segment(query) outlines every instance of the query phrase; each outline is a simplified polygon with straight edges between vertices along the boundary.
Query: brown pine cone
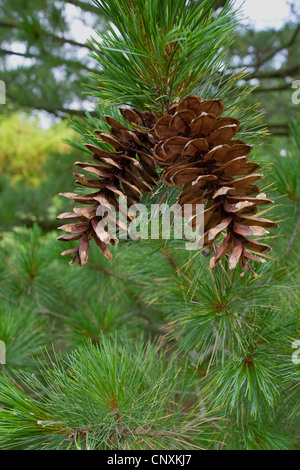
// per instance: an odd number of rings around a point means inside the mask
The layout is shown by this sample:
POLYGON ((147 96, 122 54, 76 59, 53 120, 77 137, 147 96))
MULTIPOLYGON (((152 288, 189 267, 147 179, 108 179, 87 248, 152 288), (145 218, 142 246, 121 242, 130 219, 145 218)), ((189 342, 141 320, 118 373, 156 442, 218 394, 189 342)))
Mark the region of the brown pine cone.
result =
POLYGON ((224 106, 221 100, 210 99, 202 101, 199 96, 189 95, 177 105, 173 105, 155 124, 155 134, 159 141, 154 150, 157 163, 164 170, 162 178, 168 185, 183 186, 178 201, 180 205, 189 204, 205 204, 204 219, 204 247, 212 245, 218 236, 226 230, 226 236, 212 258, 210 264, 212 268, 227 254, 229 255, 229 268, 234 269, 239 261, 243 267, 242 276, 248 267, 254 272, 249 261, 266 262, 263 258, 256 256, 271 251, 270 247, 247 236, 262 236, 267 233, 265 229, 278 227, 275 222, 255 216, 260 205, 273 203, 263 195, 259 195, 260 189, 254 183, 264 176, 255 173, 261 166, 248 160, 247 156, 253 148, 240 140, 233 140, 239 129, 240 122, 232 117, 218 117, 223 113, 224 106))
MULTIPOLYGON (((155 116, 148 112, 143 113, 130 109, 120 110, 127 122, 131 123, 132 131, 109 116, 105 116, 106 121, 110 126, 110 135, 96 130, 100 142, 108 143, 114 148, 111 152, 94 145, 87 144, 86 147, 93 152, 93 159, 98 163, 76 162, 75 165, 94 175, 90 180, 80 173, 73 173, 76 179, 75 184, 93 189, 92 194, 82 195, 74 193, 62 193, 61 195, 73 200, 77 203, 88 206, 75 207, 71 213, 62 213, 57 218, 62 220, 69 219, 75 219, 74 223, 64 225, 58 228, 70 233, 60 236, 57 240, 66 241, 80 240, 78 247, 63 252, 62 255, 74 254, 71 265, 76 262, 81 266, 87 262, 90 242, 93 238, 106 258, 111 259, 111 253, 107 246, 109 244, 114 244, 118 241, 113 239, 108 232, 98 225, 103 217, 96 214, 101 205, 104 211, 108 205, 113 205, 117 212, 119 208, 118 198, 127 197, 128 203, 130 205, 140 202, 143 193, 151 193, 152 189, 156 184, 158 176, 155 170, 155 164, 152 152, 154 138, 151 132, 155 122, 155 116)), ((126 231, 126 226, 117 219, 118 228, 126 231)))

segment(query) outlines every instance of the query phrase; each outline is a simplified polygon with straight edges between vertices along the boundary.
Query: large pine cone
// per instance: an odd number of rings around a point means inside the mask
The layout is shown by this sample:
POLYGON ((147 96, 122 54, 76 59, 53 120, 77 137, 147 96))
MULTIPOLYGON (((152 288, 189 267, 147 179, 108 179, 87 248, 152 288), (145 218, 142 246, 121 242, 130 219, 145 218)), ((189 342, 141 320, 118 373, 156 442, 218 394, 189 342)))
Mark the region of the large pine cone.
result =
POLYGON ((210 99, 201 101, 200 97, 192 95, 182 100, 178 105, 174 105, 155 124, 155 134, 159 141, 154 150, 157 164, 164 169, 162 178, 168 185, 183 186, 178 201, 180 205, 189 204, 205 204, 204 221, 204 246, 211 246, 218 236, 226 230, 226 235, 210 261, 212 269, 227 254, 229 254, 229 268, 234 269, 239 261, 243 267, 242 276, 248 267, 255 272, 248 261, 266 262, 256 254, 269 253, 270 247, 247 236, 262 236, 267 233, 266 229, 278 227, 276 223, 266 219, 255 217, 259 206, 273 203, 263 194, 259 195, 260 189, 254 183, 264 175, 254 173, 260 168, 258 164, 248 161, 247 156, 253 148, 240 140, 232 140, 239 130, 239 121, 232 117, 219 117, 224 110, 223 101, 210 99))
MULTIPOLYGON (((156 184, 157 176, 152 150, 154 143, 154 138, 151 132, 155 122, 154 114, 147 112, 141 113, 136 110, 124 109, 120 110, 127 122, 131 123, 132 131, 108 115, 104 118, 110 126, 110 135, 96 131, 99 137, 99 141, 110 144, 114 150, 108 151, 96 146, 87 144, 86 147, 93 152, 93 159, 98 163, 88 163, 76 162, 75 165, 97 177, 88 180, 83 174, 73 173, 76 179, 75 184, 94 189, 90 195, 82 195, 74 193, 62 193, 62 195, 84 206, 74 208, 73 212, 60 214, 57 219, 75 219, 77 222, 64 225, 58 228, 70 233, 57 238, 62 241, 69 241, 80 240, 79 245, 73 249, 65 251, 61 255, 75 254, 70 265, 76 262, 81 266, 87 262, 90 242, 93 238, 106 258, 111 259, 111 253, 107 246, 109 244, 114 244, 118 241, 113 239, 107 231, 99 228, 98 223, 104 218, 97 215, 97 211, 101 205, 105 211, 108 204, 114 206, 117 212, 119 208, 118 199, 126 196, 129 206, 141 201, 142 192, 151 193, 152 189, 156 184)), ((119 230, 127 230, 124 225, 119 221, 119 230)))

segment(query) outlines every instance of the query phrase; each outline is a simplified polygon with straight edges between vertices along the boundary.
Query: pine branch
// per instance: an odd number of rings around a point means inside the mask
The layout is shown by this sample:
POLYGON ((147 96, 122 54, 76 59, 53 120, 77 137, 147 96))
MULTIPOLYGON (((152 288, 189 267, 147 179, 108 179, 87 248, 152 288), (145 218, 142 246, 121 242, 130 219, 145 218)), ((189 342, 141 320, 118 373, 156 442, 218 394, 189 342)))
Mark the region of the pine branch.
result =
POLYGON ((17 375, 38 398, 30 398, 0 376, 0 401, 2 406, 0 424, 0 445, 5 448, 14 448, 19 446, 34 449, 88 449, 92 450, 127 449, 162 449, 169 447, 176 449, 203 448, 215 439, 208 433, 215 418, 199 412, 199 407, 194 405, 184 405, 189 397, 187 382, 182 378, 174 360, 166 362, 155 346, 143 345, 140 341, 124 346, 118 345, 115 340, 108 340, 101 338, 100 346, 94 346, 89 342, 79 348, 70 355, 62 358, 56 356, 55 361, 50 361, 50 365, 41 365, 41 370, 46 386, 34 376, 25 374, 17 375))
POLYGON ((138 0, 131 5, 123 0, 97 1, 100 13, 120 31, 121 39, 110 26, 108 32, 98 32, 100 41, 93 39, 90 44, 94 51, 92 55, 99 63, 103 71, 102 78, 94 74, 94 79, 99 81, 99 87, 92 87, 91 94, 110 103, 119 104, 130 104, 138 108, 161 112, 165 110, 169 103, 190 93, 200 84, 206 74, 219 67, 225 50, 231 44, 231 35, 235 26, 233 15, 229 13, 229 3, 216 17, 212 17, 212 9, 216 2, 212 0, 206 0, 199 5, 190 0, 184 4, 178 0, 166 3, 157 0, 145 3, 138 0))

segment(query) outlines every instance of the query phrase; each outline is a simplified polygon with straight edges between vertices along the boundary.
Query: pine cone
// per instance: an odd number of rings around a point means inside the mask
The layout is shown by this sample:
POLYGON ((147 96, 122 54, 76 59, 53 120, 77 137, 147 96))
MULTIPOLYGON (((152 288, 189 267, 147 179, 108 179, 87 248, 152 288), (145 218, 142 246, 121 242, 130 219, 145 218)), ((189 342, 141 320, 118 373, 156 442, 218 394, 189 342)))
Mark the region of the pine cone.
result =
MULTIPOLYGON (((155 122, 154 114, 147 112, 142 113, 132 109, 121 109, 122 116, 132 125, 132 131, 109 116, 105 116, 106 122, 111 126, 109 135, 96 130, 99 141, 110 144, 114 150, 108 151, 94 145, 86 144, 87 148, 93 152, 93 159, 98 163, 88 163, 76 162, 75 165, 97 177, 89 180, 83 174, 74 173, 76 180, 74 184, 94 189, 94 192, 88 195, 81 195, 74 193, 62 193, 61 195, 73 200, 77 203, 88 206, 75 207, 71 213, 62 213, 56 218, 61 219, 75 219, 76 222, 64 225, 58 228, 70 233, 57 238, 62 241, 69 241, 80 240, 78 247, 63 252, 62 255, 75 254, 70 264, 73 265, 75 261, 81 266, 87 262, 90 242, 93 238, 106 258, 111 259, 112 255, 107 245, 114 244, 118 241, 113 239, 107 231, 97 225, 104 217, 96 215, 100 205, 105 210, 108 204, 113 206, 118 213, 119 207, 118 199, 126 196, 129 205, 140 202, 143 192, 150 194, 158 178, 152 153, 154 138, 151 132, 155 122)), ((126 230, 126 226, 118 220, 119 229, 126 230)))
POLYGON ((154 149, 156 161, 164 170, 162 178, 168 185, 183 186, 178 201, 179 205, 190 204, 205 204, 204 219, 204 247, 212 245, 218 236, 226 230, 226 236, 212 258, 210 264, 212 268, 227 254, 229 255, 229 268, 234 269, 239 261, 243 267, 242 276, 248 267, 255 273, 249 261, 266 262, 263 258, 255 255, 270 252, 270 247, 247 236, 261 236, 267 233, 266 228, 276 228, 277 224, 269 220, 255 217, 259 205, 273 203, 263 194, 259 195, 260 189, 254 183, 264 175, 254 173, 261 167, 257 164, 248 161, 247 156, 253 148, 240 140, 232 140, 239 130, 239 121, 232 117, 218 117, 223 113, 224 106, 221 100, 210 99, 202 101, 199 96, 189 95, 177 105, 173 105, 155 124, 155 134, 159 141, 154 149))

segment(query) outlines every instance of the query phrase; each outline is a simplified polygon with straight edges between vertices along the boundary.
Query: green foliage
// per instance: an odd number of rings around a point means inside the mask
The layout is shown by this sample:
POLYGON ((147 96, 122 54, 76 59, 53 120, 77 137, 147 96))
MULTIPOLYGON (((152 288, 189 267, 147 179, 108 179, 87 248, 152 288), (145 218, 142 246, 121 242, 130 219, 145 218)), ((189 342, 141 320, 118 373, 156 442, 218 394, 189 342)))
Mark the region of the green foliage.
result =
POLYGON ((281 423, 273 422, 267 423, 265 419, 262 425, 254 421, 250 421, 239 427, 233 420, 229 420, 228 424, 222 435, 221 439, 226 442, 226 448, 224 445, 218 447, 218 449, 235 450, 292 450, 291 440, 283 433, 278 433, 277 428, 281 423))
MULTIPOLYGON (((223 99, 227 114, 232 115, 241 120, 240 138, 256 144, 267 132, 261 121, 262 116, 257 105, 245 106, 244 102, 254 87, 247 85, 247 75, 243 72, 228 72, 228 60, 225 53, 232 44, 232 35, 238 23, 232 10, 233 6, 230 1, 221 9, 214 12, 217 2, 213 0, 206 0, 201 2, 173 0, 168 2, 160 0, 139 1, 111 0, 109 1, 95 1, 102 15, 109 21, 107 30, 97 32, 99 40, 92 38, 90 44, 94 52, 90 55, 100 63, 101 74, 95 73, 91 74, 96 83, 87 94, 97 98, 101 108, 96 110, 96 120, 103 108, 108 107, 129 105, 142 110, 148 109, 159 115, 163 114, 170 104, 179 100, 191 93, 198 93, 203 99, 210 98, 223 99)), ((88 116, 85 123, 89 128, 84 141, 89 143, 91 126, 95 125, 88 116)), ((101 118, 96 127, 101 128, 101 118)))
POLYGON ((300 11, 298 2, 293 2, 290 6, 289 20, 279 28, 269 27, 262 29, 254 24, 242 25, 237 32, 235 40, 230 49, 230 69, 234 71, 244 67, 248 69, 255 89, 253 95, 249 97, 248 104, 254 103, 258 100, 262 103, 269 128, 273 134, 287 137, 289 133, 289 125, 291 118, 296 118, 298 113, 298 106, 293 103, 292 94, 296 91, 292 87, 293 82, 299 77, 299 68, 297 60, 300 38, 299 17, 300 11))
POLYGON ((222 404, 231 411, 235 410, 242 415, 243 411, 243 402, 249 404, 250 414, 257 417, 257 413, 262 411, 262 406, 259 405, 262 400, 266 406, 273 407, 279 395, 279 377, 275 372, 277 363, 273 360, 269 358, 270 347, 265 354, 257 347, 255 354, 250 350, 248 354, 242 354, 238 357, 232 358, 223 369, 217 372, 216 376, 211 385, 214 389, 216 402, 222 404))
POLYGON ((278 311, 278 306, 274 303, 273 292, 275 286, 280 289, 280 297, 286 299, 293 287, 284 285, 285 271, 276 271, 272 265, 266 269, 258 268, 259 279, 255 280, 249 274, 241 279, 238 272, 233 273, 231 277, 221 268, 212 272, 207 265, 207 261, 199 260, 186 271, 192 280, 188 284, 185 279, 181 280, 182 286, 178 296, 169 299, 169 316, 170 322, 169 326, 171 338, 178 339, 179 347, 184 351, 196 349, 200 352, 199 360, 206 356, 208 352, 213 350, 212 359, 216 360, 220 358, 223 362, 225 356, 236 347, 240 348, 245 351, 249 346, 251 332, 256 329, 263 330, 267 321, 274 322, 273 312, 278 311))
POLYGON ((208 436, 209 421, 214 421, 197 407, 188 410, 183 406, 186 390, 176 364, 172 360, 167 363, 155 345, 142 345, 139 341, 122 347, 113 340, 102 338, 100 346, 85 344, 68 356, 58 357, 41 371, 46 385, 27 373, 18 377, 34 391, 39 400, 32 398, 28 399, 10 383, 1 378, 0 399, 3 406, 0 418, 0 443, 3 448, 24 447, 28 449, 88 449, 92 450, 119 449, 162 449, 171 448, 186 449, 206 447, 212 439, 208 436))
POLYGON ((2 137, 0 144, 0 167, 1 173, 5 173, 10 176, 13 183, 18 183, 25 182, 32 186, 36 186, 40 180, 42 171, 45 164, 50 155, 70 153, 70 149, 62 142, 62 139, 72 135, 72 132, 65 123, 60 123, 51 127, 47 130, 42 129, 37 120, 33 120, 30 116, 16 113, 9 116, 2 115, 0 119, 0 130, 2 137))
POLYGON ((11 375, 13 369, 19 369, 32 371, 35 369, 34 358, 39 356, 42 346, 44 347, 47 342, 44 329, 46 325, 42 318, 27 308, 7 302, 0 301, 0 339, 5 342, 6 350, 6 354, 10 362, 6 365, 2 365, 2 371, 6 374, 11 375))
MULTIPOLYGON (((207 267, 207 261, 184 250, 167 250, 155 242, 135 242, 115 247, 113 260, 110 264, 94 248, 85 270, 69 267, 59 255, 58 242, 53 243, 53 232, 43 236, 38 229, 19 230, 13 235, 6 235, 2 242, 0 296, 7 296, 4 308, 21 317, 13 333, 15 349, 8 342, 6 371, 20 384, 20 377, 12 376, 11 368, 21 368, 37 374, 35 363, 24 359, 30 356, 39 356, 40 352, 29 341, 30 332, 34 331, 35 344, 45 346, 50 342, 55 343, 55 349, 69 350, 87 338, 95 345, 88 347, 89 354, 98 356, 98 344, 104 356, 104 341, 123 351, 128 370, 132 371, 131 354, 143 361, 145 357, 133 347, 140 335, 147 339, 160 338, 161 351, 167 350, 172 372, 179 370, 181 361, 188 363, 179 375, 190 383, 182 382, 182 401, 188 406, 199 407, 198 399, 206 397, 205 408, 209 412, 218 408, 217 416, 223 419, 211 429, 210 439, 226 443, 225 448, 284 448, 291 446, 288 437, 293 438, 286 428, 297 425, 298 415, 297 384, 299 380, 298 368, 291 362, 292 342, 299 337, 299 313, 294 285, 285 286, 285 269, 276 270, 271 266, 256 280, 235 276, 229 281, 221 269, 217 272, 213 283, 207 267), (217 314, 212 305, 219 299, 228 303, 224 311, 217 314), (115 331, 119 332, 117 343, 109 339, 115 331), (279 424, 274 429, 271 416, 275 416, 279 424), (24 335, 28 342, 23 341, 21 332, 24 325, 24 335), (21 343, 17 355, 18 335, 21 343), (213 352, 218 333, 220 338, 213 352), (235 422, 234 434, 229 431, 235 422)), ((49 412, 38 399, 34 404, 39 410, 30 416, 33 402, 29 401, 27 410, 20 421, 9 422, 10 427, 16 425, 21 441, 2 441, 1 448, 13 445, 19 448, 67 448, 75 446, 99 446, 103 448, 117 448, 116 444, 92 439, 84 440, 87 434, 73 431, 100 424, 84 414, 81 422, 72 412, 74 405, 60 402, 71 414, 64 414, 65 421, 56 413, 59 408, 56 402, 49 412), (66 427, 64 437, 72 436, 71 441, 64 441, 56 423, 66 427), (46 421, 45 427, 35 424, 39 421, 46 421)), ((74 393, 70 400, 77 400, 76 382, 57 370, 55 377, 62 377, 64 390, 74 393)), ((59 362, 64 370, 70 370, 71 365, 77 362, 72 354, 59 362)), ((188 444, 164 440, 162 446, 173 448, 188 448, 188 444)), ((90 401, 80 388, 80 409, 88 409, 90 401)), ((204 443, 195 436, 194 446, 219 448, 222 444, 204 443)), ((146 442, 133 440, 127 445, 131 448, 144 448, 146 442)), ((155 408, 163 399, 159 392, 155 401, 149 391, 149 401, 155 408)), ((39 383, 25 381, 24 387, 41 391, 39 383)), ((155 448, 159 448, 156 437, 147 435, 151 441, 142 437, 155 448)), ((52 373, 46 373, 48 384, 56 383, 52 373)), ((105 362, 116 357, 111 350, 105 356, 105 362)), ((12 397, 16 392, 5 386, 6 395, 12 397)), ((102 394, 95 392, 92 397, 98 403, 102 394)), ((82 381, 88 377, 81 366, 82 381)), ((161 361, 161 370, 167 371, 166 363, 161 361)), ((141 381, 146 389, 145 381, 134 380, 136 387, 141 381)), ((0 410, 0 423, 7 420, 7 413, 2 419, 0 410)), ((15 404, 6 405, 8 409, 15 409, 15 404)), ((107 420, 108 430, 114 421, 107 420)), ((3 435, 7 437, 7 428, 3 427, 3 435)), ((1 321, 7 326, 5 315, 1 321)))
POLYGON ((99 81, 98 87, 94 89, 95 96, 99 97, 101 102, 112 104, 130 104, 140 109, 148 109, 162 113, 171 102, 189 94, 198 86, 200 81, 220 68, 224 50, 231 44, 231 37, 235 24, 233 15, 229 13, 229 4, 216 17, 212 17, 215 0, 207 0, 199 4, 193 1, 167 0, 135 1, 115 0, 113 1, 95 1, 101 14, 111 23, 107 31, 98 31, 99 41, 93 38, 91 45, 94 50, 93 56, 99 63, 103 71, 100 78, 97 74, 92 75, 99 81))
POLYGON ((290 129, 291 133, 291 140, 287 145, 287 149, 283 148, 284 154, 282 155, 277 151, 274 156, 274 162, 272 176, 276 182, 276 188, 282 195, 287 196, 300 210, 300 160, 299 156, 300 148, 300 131, 299 133, 300 118, 291 121, 290 129))

